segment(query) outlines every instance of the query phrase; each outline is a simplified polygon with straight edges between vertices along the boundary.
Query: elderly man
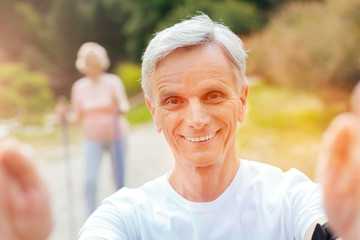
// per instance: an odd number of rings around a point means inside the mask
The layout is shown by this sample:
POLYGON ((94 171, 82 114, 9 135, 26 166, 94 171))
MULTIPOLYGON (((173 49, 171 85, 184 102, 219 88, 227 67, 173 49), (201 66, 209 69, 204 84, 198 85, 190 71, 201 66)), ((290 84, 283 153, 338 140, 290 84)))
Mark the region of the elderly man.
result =
MULTIPOLYGON (((245 73, 245 61, 246 55, 240 39, 227 28, 210 20, 206 15, 201 15, 175 25, 157 34, 144 53, 142 69, 143 76, 142 83, 147 104, 152 114, 157 130, 163 133, 174 155, 175 165, 171 172, 137 189, 122 189, 107 199, 87 221, 79 234, 81 240, 92 239, 247 239, 311 239, 316 224, 326 222, 321 188, 297 170, 291 170, 285 173, 275 167, 255 162, 237 159, 235 148, 235 137, 237 124, 244 122, 248 90, 245 73)), ((318 225, 319 237, 327 229, 318 225)), ((334 203, 330 203, 330 213, 334 203)))
POLYGON ((238 37, 224 26, 213 22, 205 15, 200 15, 175 25, 159 33, 150 43, 143 57, 143 86, 147 104, 152 114, 157 130, 163 133, 174 155, 175 163, 172 171, 136 189, 123 188, 108 198, 103 203, 89 218, 79 233, 79 240, 160 239, 277 239, 332 239, 324 224, 329 216, 330 227, 346 240, 360 239, 359 223, 360 219, 360 153, 360 119, 354 114, 350 113, 339 116, 325 133, 324 142, 319 159, 319 173, 324 185, 324 202, 320 185, 314 183, 296 169, 284 173, 279 169, 268 165, 236 158, 235 137, 237 124, 244 122, 248 89, 245 73, 245 62, 246 54, 238 37))

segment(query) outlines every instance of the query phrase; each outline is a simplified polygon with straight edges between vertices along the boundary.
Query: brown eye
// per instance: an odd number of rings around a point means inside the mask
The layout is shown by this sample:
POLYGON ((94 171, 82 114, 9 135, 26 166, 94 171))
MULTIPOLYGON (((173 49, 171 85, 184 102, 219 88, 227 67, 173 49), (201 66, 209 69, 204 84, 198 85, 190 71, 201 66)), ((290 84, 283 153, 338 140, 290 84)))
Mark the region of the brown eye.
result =
POLYGON ((206 101, 209 103, 216 103, 214 104, 222 102, 224 98, 224 95, 222 93, 218 92, 213 92, 209 93, 205 98, 205 102, 206 101))
POLYGON ((171 97, 167 98, 164 102, 164 107, 165 107, 170 110, 175 110, 181 108, 184 102, 182 98, 178 97, 171 97))
POLYGON ((218 98, 221 96, 217 93, 212 93, 209 95, 209 99, 213 100, 218 98))
POLYGON ((180 103, 179 99, 175 98, 169 98, 171 99, 167 99, 166 102, 167 105, 175 105, 180 103))

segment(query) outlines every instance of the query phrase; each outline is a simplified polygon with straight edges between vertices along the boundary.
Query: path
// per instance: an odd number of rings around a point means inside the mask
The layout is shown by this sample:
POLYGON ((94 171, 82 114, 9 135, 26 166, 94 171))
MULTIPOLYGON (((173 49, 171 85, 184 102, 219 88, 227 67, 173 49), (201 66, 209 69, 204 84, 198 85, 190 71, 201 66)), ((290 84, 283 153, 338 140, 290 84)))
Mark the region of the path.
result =
MULTIPOLYGON (((74 190, 73 198, 75 203, 69 208, 65 177, 65 166, 64 161, 44 162, 39 163, 39 169, 48 185, 51 197, 54 220, 54 228, 52 234, 48 240, 68 240, 77 239, 77 233, 79 229, 83 224, 85 220, 85 210, 84 191, 82 183, 83 169, 83 165, 81 151, 81 145, 77 146, 72 146, 70 151, 71 153, 72 185, 74 190), (76 221, 71 220, 74 224, 76 229, 76 233, 73 235, 69 222, 69 214, 74 212, 76 221)), ((170 169, 173 163, 169 147, 168 147, 162 134, 158 134, 155 130, 152 123, 135 128, 132 130, 128 140, 128 156, 126 160, 125 173, 125 184, 129 187, 136 187, 140 186, 147 181, 162 175, 170 169)), ((107 196, 111 195, 115 190, 115 186, 112 180, 112 176, 111 162, 109 156, 105 154, 100 170, 98 191, 99 201, 107 196)), ((54 154, 62 154, 60 149, 56 149, 60 152, 54 154)))

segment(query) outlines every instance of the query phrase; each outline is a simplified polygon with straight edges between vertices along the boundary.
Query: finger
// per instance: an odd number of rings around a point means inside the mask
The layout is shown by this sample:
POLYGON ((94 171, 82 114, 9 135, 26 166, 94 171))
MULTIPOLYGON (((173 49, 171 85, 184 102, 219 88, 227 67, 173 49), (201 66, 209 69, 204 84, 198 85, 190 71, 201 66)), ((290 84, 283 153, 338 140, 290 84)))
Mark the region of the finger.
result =
POLYGON ((11 221, 9 221, 10 217, 9 212, 8 198, 7 198, 9 194, 9 183, 6 172, 4 172, 4 170, 0 165, 0 213, 1 211, 0 218, 0 229, 1 237, 5 239, 13 239, 11 221))
POLYGON ((355 114, 360 117, 360 81, 354 88, 354 89, 351 95, 350 102, 350 110, 355 114))
POLYGON ((322 140, 319 156, 317 170, 316 174, 316 178, 321 181, 321 178, 327 174, 336 174, 343 170, 345 166, 348 166, 350 161, 354 164, 353 160, 354 155, 356 158, 356 152, 359 151, 360 133, 360 126, 358 117, 351 113, 345 113, 341 114, 334 119, 324 134, 322 140))
POLYGON ((2 143, 0 147, 0 162, 4 168, 4 170, 8 172, 11 176, 15 178, 25 187, 30 184, 34 184, 38 182, 38 175, 34 165, 33 164, 30 159, 31 159, 32 151, 29 145, 14 141, 7 141, 2 143))

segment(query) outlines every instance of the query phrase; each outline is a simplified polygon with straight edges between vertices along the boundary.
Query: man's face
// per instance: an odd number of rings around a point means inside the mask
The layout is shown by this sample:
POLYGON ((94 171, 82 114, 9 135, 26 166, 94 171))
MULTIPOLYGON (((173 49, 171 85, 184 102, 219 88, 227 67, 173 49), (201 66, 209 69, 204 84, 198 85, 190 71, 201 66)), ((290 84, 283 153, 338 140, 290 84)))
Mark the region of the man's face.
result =
POLYGON ((154 97, 151 103, 147 98, 147 103, 152 113, 158 131, 163 131, 166 139, 172 150, 176 159, 185 164, 191 164, 195 166, 208 166, 231 157, 236 157, 234 144, 237 124, 238 120, 242 123, 246 108, 247 86, 238 91, 230 61, 221 47, 215 44, 188 48, 180 48, 171 53, 159 63, 152 79, 152 93, 154 97))

